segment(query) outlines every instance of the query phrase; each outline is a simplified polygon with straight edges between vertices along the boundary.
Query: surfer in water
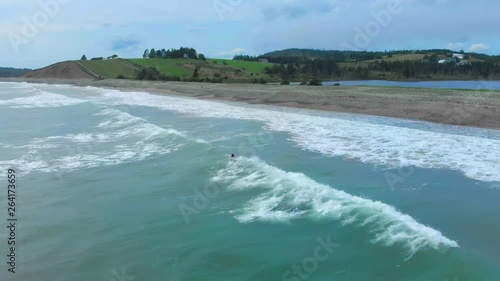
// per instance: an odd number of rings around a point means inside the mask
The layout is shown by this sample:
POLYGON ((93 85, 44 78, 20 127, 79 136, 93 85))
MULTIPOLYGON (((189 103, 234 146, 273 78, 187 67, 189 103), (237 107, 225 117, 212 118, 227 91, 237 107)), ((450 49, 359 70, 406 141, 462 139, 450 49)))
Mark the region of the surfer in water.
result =
POLYGON ((235 156, 235 154, 231 154, 231 157, 234 158, 235 156))

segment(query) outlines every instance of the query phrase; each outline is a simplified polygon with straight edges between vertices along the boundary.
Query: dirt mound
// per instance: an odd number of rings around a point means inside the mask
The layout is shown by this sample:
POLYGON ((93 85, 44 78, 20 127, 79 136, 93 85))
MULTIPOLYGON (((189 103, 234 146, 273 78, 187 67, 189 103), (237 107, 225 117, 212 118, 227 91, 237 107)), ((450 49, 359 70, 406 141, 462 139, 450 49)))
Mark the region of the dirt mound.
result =
POLYGON ((92 73, 77 62, 62 62, 51 65, 47 67, 35 70, 23 76, 27 78, 48 78, 71 79, 95 79, 99 77, 92 73))

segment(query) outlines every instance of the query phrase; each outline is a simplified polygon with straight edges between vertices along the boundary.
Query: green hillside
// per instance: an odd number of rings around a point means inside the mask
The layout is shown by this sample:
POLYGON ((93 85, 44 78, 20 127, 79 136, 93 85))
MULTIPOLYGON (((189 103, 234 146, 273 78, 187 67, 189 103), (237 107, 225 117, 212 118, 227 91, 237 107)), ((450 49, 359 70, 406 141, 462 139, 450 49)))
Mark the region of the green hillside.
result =
POLYGON ((194 67, 189 66, 196 64, 199 60, 187 59, 168 59, 150 58, 148 59, 129 59, 127 60, 141 67, 151 67, 155 68, 165 75, 171 75, 178 76, 182 78, 186 78, 191 77, 194 67))
POLYGON ((152 68, 156 69, 162 74, 170 77, 175 76, 184 79, 190 79, 193 75, 195 69, 198 68, 199 78, 222 79, 228 82, 246 82, 261 78, 266 79, 270 79, 264 70, 267 67, 272 67, 273 63, 265 63, 245 61, 214 59, 201 60, 199 59, 171 59, 149 58, 145 59, 141 58, 134 58, 130 59, 118 59, 77 61, 89 70, 99 76, 106 79, 115 79, 119 76, 129 79, 135 79, 140 71, 146 68, 152 68))
POLYGON ((119 75, 123 75, 125 78, 132 79, 137 76, 138 70, 131 64, 126 61, 119 59, 114 59, 112 60, 100 60, 82 61, 78 61, 83 65, 91 71, 96 74, 104 78, 111 79, 117 78, 119 75))
POLYGON ((208 61, 215 62, 222 64, 225 62, 230 66, 246 70, 246 71, 256 73, 260 73, 264 72, 264 68, 267 67, 271 67, 274 65, 271 63, 266 63, 247 61, 234 60, 214 59, 208 59, 208 61))
POLYGON ((264 68, 273 64, 267 63, 228 60, 216 59, 207 59, 207 61, 191 59, 168 59, 150 58, 148 59, 127 59, 133 64, 139 67, 152 67, 158 70, 163 74, 169 76, 177 76, 181 78, 191 78, 196 67, 199 70, 200 78, 223 78, 229 81, 248 81, 255 78, 265 78, 268 76, 264 72, 264 68))

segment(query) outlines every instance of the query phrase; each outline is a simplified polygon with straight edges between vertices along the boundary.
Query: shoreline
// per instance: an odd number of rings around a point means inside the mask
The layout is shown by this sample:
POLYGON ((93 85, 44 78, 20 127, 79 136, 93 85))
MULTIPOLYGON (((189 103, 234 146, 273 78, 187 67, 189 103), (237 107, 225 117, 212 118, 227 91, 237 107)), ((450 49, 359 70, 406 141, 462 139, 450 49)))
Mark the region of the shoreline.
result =
POLYGON ((321 87, 243 84, 216 84, 185 82, 168 82, 121 80, 101 80, 97 81, 81 79, 34 79, 18 78, 16 79, 0 79, 0 82, 20 82, 54 84, 67 84, 77 86, 89 86, 128 91, 143 91, 155 94, 164 94, 191 97, 206 100, 219 100, 287 107, 381 116, 460 126, 494 129, 500 129, 500 91, 483 91, 456 89, 412 88, 394 87, 366 86, 325 86, 321 87))

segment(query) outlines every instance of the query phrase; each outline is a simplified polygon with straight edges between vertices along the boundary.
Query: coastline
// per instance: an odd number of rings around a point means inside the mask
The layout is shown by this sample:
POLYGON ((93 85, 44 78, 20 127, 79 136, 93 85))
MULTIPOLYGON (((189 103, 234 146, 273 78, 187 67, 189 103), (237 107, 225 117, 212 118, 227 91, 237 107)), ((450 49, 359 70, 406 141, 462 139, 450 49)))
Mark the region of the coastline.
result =
POLYGON ((500 91, 486 91, 420 88, 385 87, 369 86, 342 86, 338 87, 328 86, 319 87, 242 84, 216 84, 181 82, 168 82, 121 80, 102 80, 96 81, 85 79, 40 79, 12 78, 10 79, 0 79, 0 82, 19 82, 57 84, 68 84, 78 86, 89 86, 114 89, 125 91, 143 91, 158 94, 176 95, 208 100, 220 100, 289 107, 381 116, 453 125, 493 129, 500 129, 500 91))

